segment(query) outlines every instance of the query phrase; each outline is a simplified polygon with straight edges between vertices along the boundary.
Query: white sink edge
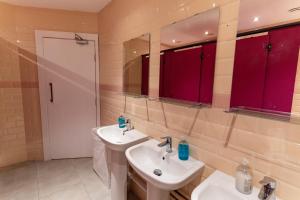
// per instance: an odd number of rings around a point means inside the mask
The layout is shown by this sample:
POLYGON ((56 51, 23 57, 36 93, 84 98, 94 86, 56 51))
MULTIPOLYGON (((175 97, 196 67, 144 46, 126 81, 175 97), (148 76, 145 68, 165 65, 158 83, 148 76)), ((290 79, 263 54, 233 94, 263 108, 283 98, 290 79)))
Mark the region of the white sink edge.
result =
POLYGON ((127 134, 133 131, 137 132, 139 135, 144 136, 140 138, 132 141, 130 142, 115 142, 107 140, 107 138, 103 137, 101 137, 100 132, 100 131, 105 129, 107 128, 114 127, 121 130, 125 130, 127 128, 119 128, 118 124, 114 124, 114 125, 103 126, 95 129, 93 130, 96 135, 111 149, 117 151, 122 151, 127 149, 128 147, 133 146, 137 144, 148 140, 149 138, 149 136, 141 132, 136 129, 133 129, 127 132, 127 134), (122 144, 124 147, 118 147, 116 146, 121 146, 122 144))

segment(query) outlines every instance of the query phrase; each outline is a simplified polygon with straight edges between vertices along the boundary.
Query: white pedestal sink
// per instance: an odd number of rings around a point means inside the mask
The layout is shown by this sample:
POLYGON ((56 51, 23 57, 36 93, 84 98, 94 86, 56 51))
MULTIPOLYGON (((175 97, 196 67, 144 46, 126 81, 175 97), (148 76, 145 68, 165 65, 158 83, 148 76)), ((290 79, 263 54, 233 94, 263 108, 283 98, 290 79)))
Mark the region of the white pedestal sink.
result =
POLYGON ((111 200, 127 200, 127 161, 125 155, 125 150, 129 147, 145 141, 149 138, 146 135, 134 129, 126 132, 127 133, 123 134, 123 129, 119 128, 118 125, 114 125, 110 126, 102 127, 97 130, 97 134, 105 144, 111 151, 111 200))
MULTIPOLYGON (((246 195, 241 193, 236 190, 235 185, 235 178, 217 170, 198 186, 196 187, 192 193, 192 195, 191 200, 245 200, 258 200, 259 189, 255 187, 254 187, 252 192, 250 195, 246 195)), ((279 200, 278 197, 277 200, 279 200)))
POLYGON ((177 151, 174 150, 172 154, 166 154, 165 147, 161 148, 157 146, 160 143, 157 141, 152 139, 145 142, 139 144, 135 146, 128 148, 125 153, 128 161, 135 171, 147 181, 147 200, 169 200, 169 191, 174 190, 181 188, 194 178, 197 173, 204 167, 204 163, 200 161, 196 160, 192 158, 186 161, 182 161, 178 159, 177 151), (154 169, 155 170, 162 173, 154 173, 154 169))

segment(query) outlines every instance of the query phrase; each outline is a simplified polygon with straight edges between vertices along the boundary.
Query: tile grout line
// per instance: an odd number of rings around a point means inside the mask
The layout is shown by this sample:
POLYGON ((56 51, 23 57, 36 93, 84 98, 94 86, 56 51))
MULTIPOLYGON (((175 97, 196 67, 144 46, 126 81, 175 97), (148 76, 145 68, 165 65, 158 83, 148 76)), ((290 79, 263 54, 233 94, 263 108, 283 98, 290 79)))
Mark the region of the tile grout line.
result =
POLYGON ((39 165, 38 167, 39 163, 35 161, 36 165, 37 175, 37 188, 38 196, 38 200, 40 200, 40 183, 39 176, 40 178, 39 173, 39 165))

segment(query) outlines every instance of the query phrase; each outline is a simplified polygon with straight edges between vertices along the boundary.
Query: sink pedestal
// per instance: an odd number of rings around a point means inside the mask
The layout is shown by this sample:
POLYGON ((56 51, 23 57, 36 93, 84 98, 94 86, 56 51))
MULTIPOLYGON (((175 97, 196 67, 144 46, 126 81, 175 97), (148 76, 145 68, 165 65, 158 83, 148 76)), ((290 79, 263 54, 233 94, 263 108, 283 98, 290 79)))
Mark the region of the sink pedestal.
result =
POLYGON ((147 200, 168 200, 170 199, 169 194, 170 196, 170 192, 165 190, 160 189, 148 182, 147 185, 147 200))
POLYGON ((111 150, 111 200, 127 200, 127 171, 128 169, 126 156, 125 156, 124 152, 111 150))

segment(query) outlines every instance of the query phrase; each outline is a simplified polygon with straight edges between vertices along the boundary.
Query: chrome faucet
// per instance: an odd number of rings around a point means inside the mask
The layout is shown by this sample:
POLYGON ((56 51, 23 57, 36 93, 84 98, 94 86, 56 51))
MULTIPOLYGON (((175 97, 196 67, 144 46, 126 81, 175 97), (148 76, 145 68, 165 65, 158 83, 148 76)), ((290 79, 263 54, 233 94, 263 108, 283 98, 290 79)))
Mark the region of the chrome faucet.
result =
POLYGON ((258 196, 260 200, 276 200, 275 192, 276 186, 276 180, 275 180, 272 178, 266 176, 258 183, 262 184, 262 187, 260 191, 258 196))
POLYGON ((127 129, 123 130, 123 135, 125 135, 125 133, 129 131, 134 129, 134 126, 132 124, 130 119, 126 119, 126 128, 127 129))
POLYGON ((168 153, 172 153, 172 137, 166 136, 168 137, 161 137, 161 139, 166 139, 165 141, 157 145, 160 147, 162 147, 166 146, 166 152, 168 153))

